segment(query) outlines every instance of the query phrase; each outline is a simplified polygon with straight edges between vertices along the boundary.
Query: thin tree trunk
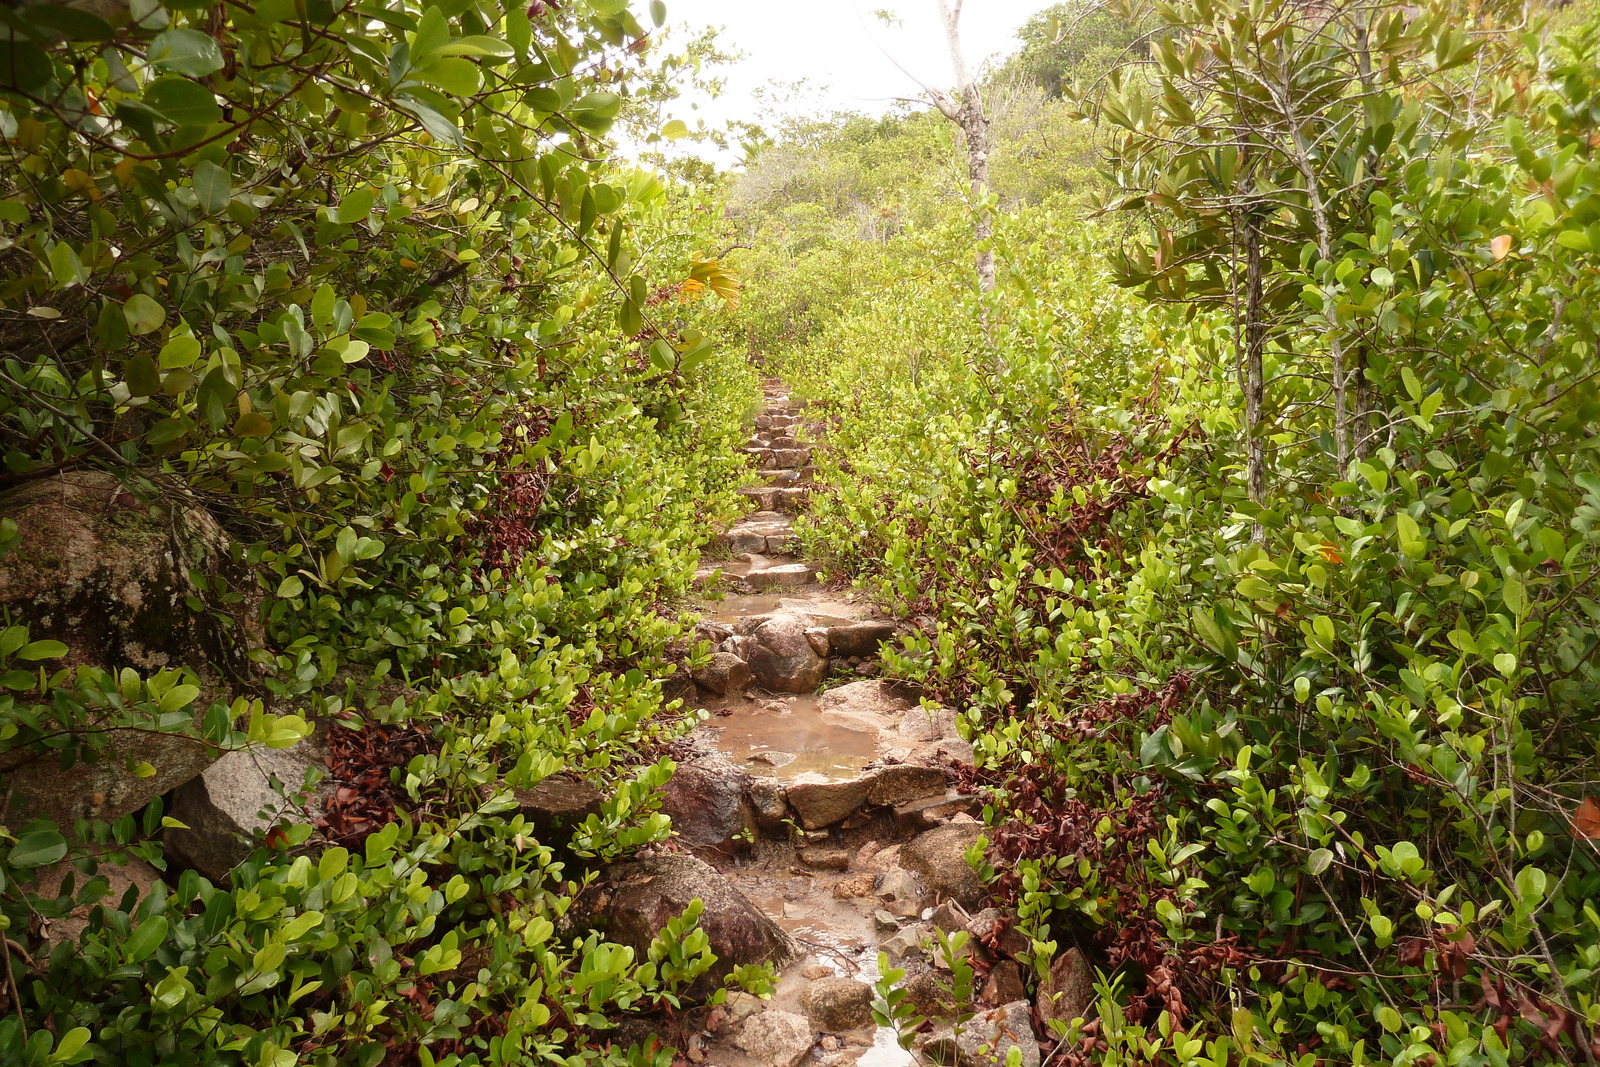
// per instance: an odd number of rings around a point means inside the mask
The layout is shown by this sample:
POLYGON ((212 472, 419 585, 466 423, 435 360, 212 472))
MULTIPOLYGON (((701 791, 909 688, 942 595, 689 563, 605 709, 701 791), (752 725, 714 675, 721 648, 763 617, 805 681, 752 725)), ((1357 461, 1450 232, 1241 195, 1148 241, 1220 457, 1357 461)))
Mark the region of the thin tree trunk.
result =
POLYGON ((1266 500, 1265 446, 1261 423, 1264 392, 1263 360, 1266 331, 1263 308, 1263 269, 1259 220, 1253 215, 1246 217, 1245 232, 1247 260, 1246 271, 1245 332, 1245 375, 1247 486, 1250 499, 1258 505, 1266 500))
POLYGON ((985 112, 980 87, 970 74, 960 42, 959 25, 963 0, 939 0, 939 9, 945 29, 957 82, 959 102, 941 100, 937 95, 934 100, 943 113, 960 127, 966 147, 970 192, 974 213, 974 234, 980 248, 975 258, 980 289, 984 292, 992 291, 996 285, 993 249, 985 247, 993 236, 993 221, 988 205, 989 120, 985 112))

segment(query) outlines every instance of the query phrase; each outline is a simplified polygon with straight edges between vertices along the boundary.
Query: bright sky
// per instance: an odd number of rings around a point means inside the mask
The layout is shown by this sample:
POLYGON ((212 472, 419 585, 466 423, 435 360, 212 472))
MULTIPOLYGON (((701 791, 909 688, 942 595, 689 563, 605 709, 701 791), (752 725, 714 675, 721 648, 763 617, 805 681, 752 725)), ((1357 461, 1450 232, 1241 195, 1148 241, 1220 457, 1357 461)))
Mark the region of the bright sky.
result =
MULTIPOLYGON (((767 83, 791 83, 803 78, 826 91, 812 95, 811 102, 823 109, 837 108, 878 114, 893 104, 895 97, 916 97, 919 86, 895 62, 926 83, 947 88, 955 81, 936 0, 814 0, 796 5, 773 0, 667 0, 668 20, 678 41, 685 39, 685 28, 726 27, 720 36, 725 50, 743 52, 746 58, 726 71, 728 90, 720 100, 701 102, 701 110, 680 116, 693 123, 699 115, 714 123, 733 118, 756 119, 762 108, 751 92, 767 83), (898 29, 886 26, 871 14, 876 9, 888 9, 904 23, 898 29)), ((966 0, 961 19, 962 46, 975 73, 985 59, 1013 51, 1019 43, 1014 35, 1029 16, 1050 5, 1048 0, 966 0)))

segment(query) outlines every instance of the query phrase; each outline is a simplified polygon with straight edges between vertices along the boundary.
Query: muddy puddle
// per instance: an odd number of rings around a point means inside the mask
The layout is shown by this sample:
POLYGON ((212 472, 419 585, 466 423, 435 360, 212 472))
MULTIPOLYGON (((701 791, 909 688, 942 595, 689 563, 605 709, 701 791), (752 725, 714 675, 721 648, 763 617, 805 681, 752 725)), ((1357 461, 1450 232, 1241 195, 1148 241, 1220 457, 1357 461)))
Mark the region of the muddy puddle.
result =
POLYGON ((857 620, 866 614, 865 610, 849 603, 767 594, 742 594, 729 596, 709 603, 703 608, 703 618, 709 621, 731 625, 745 618, 783 611, 793 611, 809 616, 820 626, 842 625, 857 620))
POLYGON ((852 777, 877 756, 876 734, 872 732, 849 729, 821 718, 819 697, 795 696, 753 704, 739 703, 718 711, 700 729, 717 748, 758 775, 790 780, 803 773, 817 773, 833 778, 852 777))

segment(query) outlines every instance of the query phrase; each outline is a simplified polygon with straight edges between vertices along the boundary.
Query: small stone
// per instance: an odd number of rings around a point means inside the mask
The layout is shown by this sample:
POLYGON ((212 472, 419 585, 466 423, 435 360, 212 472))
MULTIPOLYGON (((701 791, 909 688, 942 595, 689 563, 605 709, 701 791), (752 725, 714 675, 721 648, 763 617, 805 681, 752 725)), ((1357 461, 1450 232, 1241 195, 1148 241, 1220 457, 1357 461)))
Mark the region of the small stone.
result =
POLYGON ((871 895, 874 879, 873 875, 866 873, 859 873, 843 879, 834 884, 831 894, 834 899, 841 900, 862 898, 871 895))
POLYGON ((739 692, 752 681, 752 673, 749 666, 737 656, 727 652, 715 652, 707 666, 693 672, 692 677, 696 684, 718 695, 724 695, 730 691, 739 692))
POLYGON ((831 967, 818 963, 812 963, 801 969, 801 976, 806 979, 814 981, 834 976, 835 972, 831 967))
POLYGON ((987 1004, 997 1007, 1014 1001, 1026 999, 1026 990, 1020 965, 1012 960, 1002 960, 991 969, 979 997, 987 1004))
POLYGON ((812 869, 840 871, 848 868, 850 861, 849 851, 841 848, 801 848, 796 855, 802 865, 812 869))
POLYGON ((926 892, 920 880, 912 873, 902 868, 895 867, 887 870, 876 878, 873 889, 873 894, 887 905, 887 910, 903 917, 916 917, 920 915, 926 892))
POLYGON ((825 1035, 819 1040, 819 1045, 825 1052, 833 1052, 839 1050, 841 1043, 839 1038, 833 1035, 825 1035))
POLYGON ((1095 1002, 1093 985, 1094 972, 1083 953, 1077 947, 1071 947, 1055 958, 1045 980, 1040 983, 1035 1005, 1041 1022, 1048 1028, 1053 1023, 1068 1023, 1087 1014, 1095 1002))
POLYGON ((936 908, 927 916, 937 928, 947 933, 951 933, 965 928, 970 920, 970 916, 956 903, 952 901, 945 901, 936 908))
POLYGON ((927 797, 895 806, 894 816, 897 829, 903 833, 917 833, 945 823, 960 814, 970 814, 978 810, 980 803, 977 796, 948 793, 942 796, 927 797))
POLYGON ((924 939, 931 935, 931 928, 918 924, 902 928, 882 942, 880 948, 893 960, 898 960, 910 955, 921 953, 924 939))
POLYGON ((784 787, 772 778, 753 777, 746 783, 745 792, 756 818, 757 826, 763 833, 778 833, 782 828, 782 824, 789 811, 784 787))
POLYGON ((748 1018, 736 1039, 737 1046, 766 1067, 794 1067, 810 1052, 813 1042, 813 1031, 807 1019, 793 1013, 776 1010, 768 1010, 748 1018))
POLYGON ((882 932, 894 932, 900 928, 900 919, 890 912, 882 909, 877 909, 873 916, 876 929, 882 932))
POLYGON ((955 1010, 949 987, 932 971, 923 970, 911 975, 903 982, 907 997, 919 1014, 927 1018, 949 1017, 955 1010))
POLYGON ((996 949, 1001 956, 1016 958, 1031 950, 1031 939, 1015 928, 1014 914, 987 907, 972 917, 966 927, 974 939, 987 946, 994 940, 996 949))
POLYGON ((871 1008, 873 997, 873 989, 863 982, 841 977, 827 977, 815 981, 802 992, 800 1002, 814 1028, 829 1031, 853 1030, 872 1026, 871 1008))

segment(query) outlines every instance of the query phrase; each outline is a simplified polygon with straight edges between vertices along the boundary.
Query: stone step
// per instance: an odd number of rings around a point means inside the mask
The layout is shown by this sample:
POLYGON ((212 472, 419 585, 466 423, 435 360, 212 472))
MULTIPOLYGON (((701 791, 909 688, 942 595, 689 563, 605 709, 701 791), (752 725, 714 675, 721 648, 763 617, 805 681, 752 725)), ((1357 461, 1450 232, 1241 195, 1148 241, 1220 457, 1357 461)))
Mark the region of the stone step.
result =
POLYGON ((814 579, 814 570, 811 565, 802 563, 774 564, 756 565, 743 577, 743 583, 753 592, 758 593, 782 590, 796 590, 811 584, 814 579))
POLYGON ((768 486, 781 487, 798 485, 804 480, 805 476, 802 470, 789 469, 785 470, 771 470, 762 472, 762 477, 768 486))
POLYGON ((793 514, 804 511, 809 501, 811 490, 807 487, 801 486, 789 488, 779 488, 771 490, 774 495, 774 503, 776 510, 793 514))
POLYGON ((787 519, 775 513, 764 511, 753 517, 737 523, 722 535, 722 542, 735 554, 748 552, 774 554, 791 554, 796 548, 793 527, 787 519), (772 518, 758 518, 763 515, 772 515, 772 518))
POLYGON ((760 458, 761 469, 800 469, 809 464, 812 453, 809 448, 778 449, 764 449, 765 455, 760 458))

